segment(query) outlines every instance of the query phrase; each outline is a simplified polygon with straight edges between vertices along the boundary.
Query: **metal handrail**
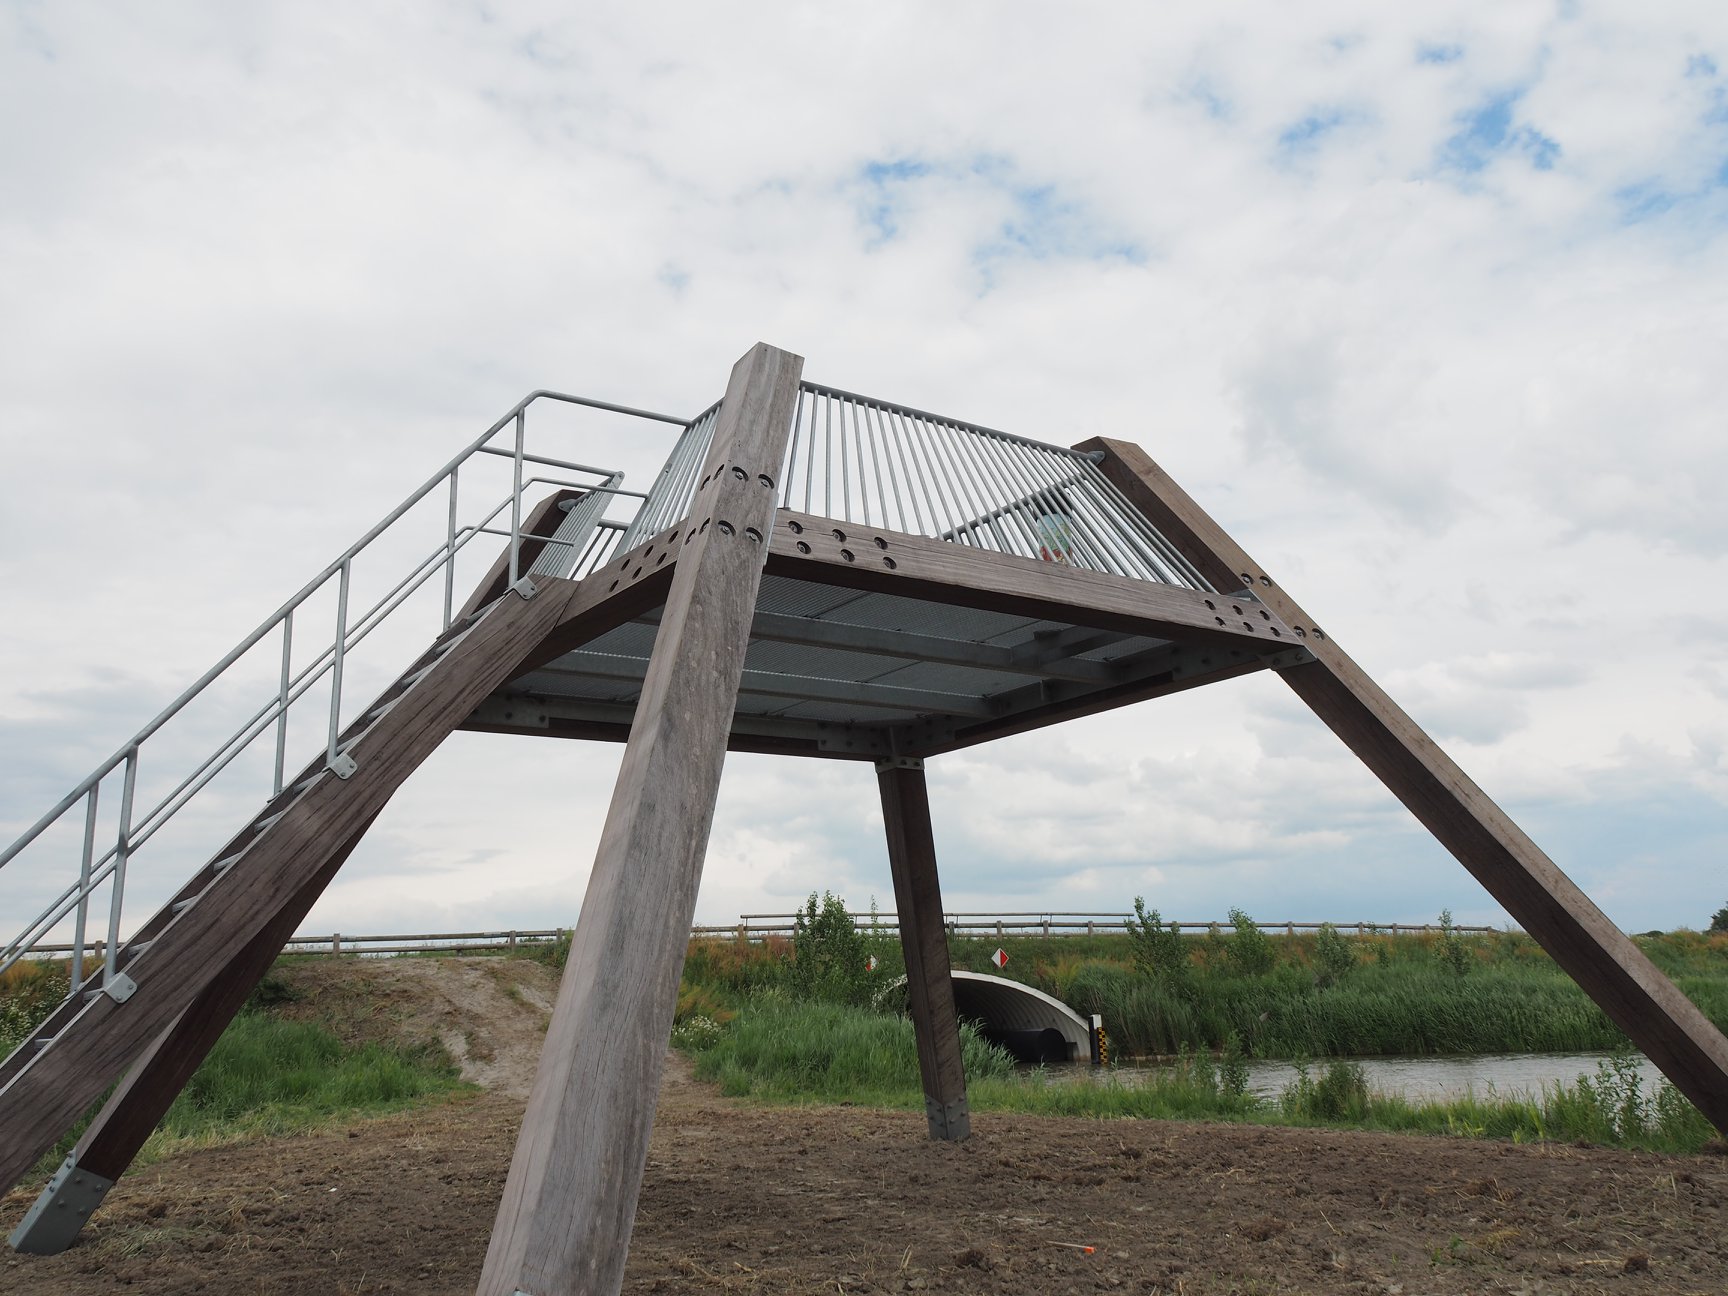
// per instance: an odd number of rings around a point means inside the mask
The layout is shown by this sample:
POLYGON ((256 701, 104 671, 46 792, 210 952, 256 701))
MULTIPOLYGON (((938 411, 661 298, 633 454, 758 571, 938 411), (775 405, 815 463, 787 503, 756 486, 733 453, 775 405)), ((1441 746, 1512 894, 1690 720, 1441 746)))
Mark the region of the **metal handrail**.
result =
POLYGON ((506 538, 510 584, 520 578, 523 491, 542 485, 579 490, 582 494, 552 537, 546 537, 531 573, 582 574, 607 561, 627 523, 601 517, 613 500, 631 508, 647 497, 622 488, 622 473, 526 450, 526 414, 540 400, 688 427, 686 419, 541 388, 525 396, 289 598, 0 853, 3 869, 83 802, 84 818, 78 876, 0 950, 0 972, 44 940, 69 914, 74 915, 73 993, 84 981, 83 951, 89 947, 90 907, 99 887, 110 886, 104 966, 112 978, 120 940, 128 865, 133 855, 273 725, 276 731, 269 796, 280 795, 286 766, 289 711, 312 689, 329 680, 330 706, 324 746, 327 766, 345 777, 338 747, 345 696, 342 680, 349 653, 439 572, 445 574, 440 631, 450 629, 454 604, 454 569, 457 556, 481 534, 506 538), (279 632, 282 641, 280 675, 272 695, 164 795, 141 811, 135 804, 141 755, 147 742, 266 639, 279 632), (448 483, 447 522, 440 542, 370 606, 354 615, 351 592, 355 561, 421 502, 448 483), (512 459, 510 490, 501 501, 481 508, 477 520, 462 521, 461 470, 476 454, 512 459), (295 669, 296 615, 335 578, 335 623, 331 640, 311 661, 295 669), (111 846, 99 853, 97 844, 101 785, 120 769, 120 803, 111 846), (512 431, 509 449, 488 443, 507 428, 512 431), (557 471, 529 476, 528 464, 557 471))
MULTIPOLYGON (((1098 456, 823 385, 801 382, 790 441, 778 485, 778 506, 831 519, 944 540, 973 547, 1205 591, 1213 587, 1121 494, 1096 464, 1098 456)), ((693 420, 656 479, 623 545, 628 548, 689 513, 715 425, 713 408, 693 420)))

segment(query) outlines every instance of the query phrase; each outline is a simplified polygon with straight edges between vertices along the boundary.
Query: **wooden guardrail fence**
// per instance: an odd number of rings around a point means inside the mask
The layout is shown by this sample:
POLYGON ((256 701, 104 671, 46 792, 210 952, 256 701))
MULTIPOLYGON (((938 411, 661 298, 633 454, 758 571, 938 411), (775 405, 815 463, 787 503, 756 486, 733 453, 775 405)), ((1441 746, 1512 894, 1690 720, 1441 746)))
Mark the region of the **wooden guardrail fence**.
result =
MULTIPOLYGON (((313 953, 374 955, 487 952, 529 950, 554 943, 569 929, 549 929, 415 934, 356 935, 352 934, 297 935, 283 948, 286 954, 313 953)), ((951 934, 967 936, 1023 936, 1068 937, 1120 933, 1130 913, 1000 913, 996 914, 948 913, 944 919, 951 934)), ((797 914, 751 914, 734 924, 692 926, 691 938, 760 941, 772 937, 790 937, 795 929, 797 914)), ((1336 922, 1329 924, 1345 936, 1406 935, 1441 931, 1439 924, 1336 922)), ((856 925, 890 935, 899 932, 895 913, 851 913, 856 925)), ((1324 924, 1317 921, 1258 922, 1263 932, 1288 935, 1317 930, 1324 924)), ((1178 923, 1185 935, 1201 936, 1214 929, 1229 931, 1228 920, 1178 923)), ((1494 927, 1455 924, 1451 930, 1468 935, 1495 933, 1494 927)), ((69 954, 71 945, 47 945, 35 951, 44 957, 69 954)), ((87 959, 101 961, 101 948, 87 946, 87 959)))

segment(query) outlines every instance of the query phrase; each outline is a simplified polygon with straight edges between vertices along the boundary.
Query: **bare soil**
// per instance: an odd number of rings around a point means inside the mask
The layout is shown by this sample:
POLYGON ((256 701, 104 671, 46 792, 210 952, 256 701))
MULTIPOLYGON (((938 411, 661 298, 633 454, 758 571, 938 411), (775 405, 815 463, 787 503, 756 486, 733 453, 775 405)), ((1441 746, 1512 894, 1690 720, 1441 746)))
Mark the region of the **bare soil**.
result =
MULTIPOLYGON (((967 1144, 929 1143, 922 1114, 843 1108, 762 1109, 719 1097, 674 1056, 668 1062, 629 1263, 626 1292, 865 1293, 935 1290, 963 1293, 1435 1293, 1728 1293, 1728 1157, 1669 1157, 1596 1149, 1244 1126, 979 1115, 967 1144)), ((0 1291, 65 1296, 117 1293, 464 1294, 473 1291, 522 1110, 517 1081, 493 1072, 495 1088, 429 1108, 302 1136, 184 1152, 127 1175, 75 1248, 60 1257, 0 1259, 0 1291)), ((400 960, 407 972, 364 972, 387 980, 374 1004, 408 1031, 457 1032, 479 1068, 511 1052, 475 1015, 497 1010, 518 1035, 533 999, 505 988, 522 977, 550 1003, 551 975, 400 960)), ((35 1193, 17 1190, 0 1202, 0 1224, 9 1230, 35 1193)))

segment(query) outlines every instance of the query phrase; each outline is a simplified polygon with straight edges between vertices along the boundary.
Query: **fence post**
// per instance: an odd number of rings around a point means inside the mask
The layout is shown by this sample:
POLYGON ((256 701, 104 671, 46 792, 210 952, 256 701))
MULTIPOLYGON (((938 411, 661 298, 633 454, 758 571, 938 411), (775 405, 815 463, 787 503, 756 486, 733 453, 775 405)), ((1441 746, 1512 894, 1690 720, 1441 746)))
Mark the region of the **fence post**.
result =
POLYGON ((332 935, 332 956, 341 956, 341 937, 339 932, 332 935))
POLYGON ((517 931, 513 930, 508 933, 507 947, 514 952, 518 943, 518 935, 517 931))

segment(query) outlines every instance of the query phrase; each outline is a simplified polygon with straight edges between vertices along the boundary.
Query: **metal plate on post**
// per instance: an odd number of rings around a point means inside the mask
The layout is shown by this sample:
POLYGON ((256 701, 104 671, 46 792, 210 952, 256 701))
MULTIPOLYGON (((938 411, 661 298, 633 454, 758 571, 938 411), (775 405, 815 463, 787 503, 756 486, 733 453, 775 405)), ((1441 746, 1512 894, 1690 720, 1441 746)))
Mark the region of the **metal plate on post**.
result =
POLYGON ((112 1187, 114 1181, 78 1168, 74 1157, 69 1156, 7 1240, 13 1249, 24 1254, 41 1255, 59 1254, 71 1245, 89 1217, 112 1187))
POLYGON ((969 1109, 967 1099, 963 1097, 946 1103, 927 1097, 926 1104, 930 1135, 933 1140, 948 1141, 964 1141, 970 1134, 969 1109))

